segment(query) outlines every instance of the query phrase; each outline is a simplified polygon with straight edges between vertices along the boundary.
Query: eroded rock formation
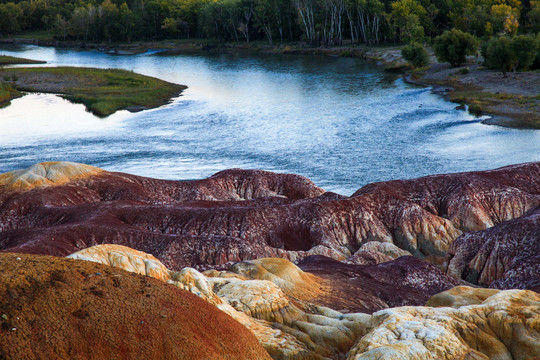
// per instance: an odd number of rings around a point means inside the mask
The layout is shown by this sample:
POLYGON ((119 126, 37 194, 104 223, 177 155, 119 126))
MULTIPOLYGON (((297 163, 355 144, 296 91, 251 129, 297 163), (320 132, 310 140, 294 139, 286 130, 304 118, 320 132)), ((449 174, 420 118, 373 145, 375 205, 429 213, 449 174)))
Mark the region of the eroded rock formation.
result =
MULTIPOLYGON (((126 261, 121 262, 111 261, 116 268, 86 261, 31 255, 1 253, 0 260, 0 358, 13 360, 28 359, 201 359, 269 359, 267 352, 261 347, 251 332, 212 305, 191 294, 157 280, 125 271, 119 268, 128 265, 126 261)), ((128 270, 135 270, 137 265, 129 263, 128 270)), ((137 260, 144 264, 145 256, 137 260)), ((149 275, 157 275, 150 270, 149 275)))
POLYGON ((455 279, 443 273, 434 266, 412 256, 404 256, 395 260, 375 265, 366 266, 347 264, 321 256, 312 256, 304 259, 298 263, 299 268, 324 280, 331 290, 311 300, 312 302, 338 310, 345 313, 354 312, 365 312, 370 313, 384 308, 408 305, 422 305, 433 295, 459 284, 455 279))
MULTIPOLYGON (((353 263, 373 264, 388 259, 380 252, 356 254, 363 244, 371 241, 392 243, 418 257, 426 257, 435 263, 443 257, 453 241, 464 232, 483 229, 519 217, 540 204, 540 163, 530 163, 481 172, 439 175, 410 180, 392 181, 367 185, 350 197, 325 192, 301 176, 250 170, 227 170, 201 181, 166 181, 104 171, 71 178, 73 164, 64 167, 65 176, 72 181, 54 186, 27 187, 0 186, 0 250, 65 256, 80 249, 103 243, 122 244, 152 254, 169 268, 178 270, 186 266, 204 268, 226 268, 234 262, 263 257, 282 257, 293 261, 312 255, 321 255, 353 263)), ((10 184, 18 181, 12 172, 10 184)))
POLYGON ((514 288, 529 289, 540 292, 540 206, 521 217, 498 224, 486 230, 468 233, 461 236, 451 245, 445 260, 445 268, 448 273, 457 278, 461 278, 470 282, 500 289, 509 289, 514 288))
POLYGON ((363 334, 348 354, 347 360, 427 359, 434 360, 475 359, 536 359, 540 354, 540 295, 532 291, 520 290, 501 291, 497 290, 474 289, 467 287, 458 287, 431 298, 426 307, 405 307, 383 310, 374 314, 363 334), (430 307, 441 305, 446 307, 430 307))
POLYGON ((211 270, 201 273, 192 268, 185 268, 180 271, 167 271, 162 264, 145 254, 123 246, 113 245, 98 245, 70 255, 71 258, 89 260, 160 278, 200 297, 232 317, 251 331, 272 357, 279 359, 323 359, 334 358, 344 354, 353 345, 358 333, 358 325, 354 319, 368 315, 358 314, 344 315, 333 310, 310 303, 309 300, 326 291, 326 285, 314 275, 308 274, 286 260, 278 258, 261 259, 236 264, 228 271, 211 270), (164 274, 168 274, 166 279, 162 278, 164 274))
MULTIPOLYGON (((340 289, 346 297, 347 293, 341 289, 342 284, 329 285, 318 273, 307 273, 284 259, 259 259, 235 264, 227 271, 208 270, 203 273, 189 267, 178 272, 170 271, 168 282, 196 294, 237 320, 250 330, 273 358, 278 359, 370 359, 385 360, 396 359, 441 360, 462 359, 530 359, 540 355, 540 295, 531 291, 519 290, 505 291, 458 286, 431 297, 425 306, 407 306, 383 310, 372 314, 345 314, 317 304, 322 295, 340 289)), ((155 259, 122 246, 98 246, 76 253, 72 257, 88 259, 126 268, 136 272, 161 275, 167 271, 148 271, 147 262, 152 262, 151 268, 156 268, 155 259)), ((306 258, 304 266, 323 268, 329 264, 336 265, 336 260, 316 258, 306 258)), ((421 262, 413 257, 400 257, 401 264, 384 263, 379 265, 412 269, 408 261, 421 262)), ((418 277, 405 275, 396 281, 417 285, 421 282, 418 277)), ((359 265, 342 265, 356 270, 356 276, 360 276, 359 265)), ((383 275, 374 269, 370 273, 376 278, 383 275)), ((429 287, 436 284, 424 284, 429 287)))

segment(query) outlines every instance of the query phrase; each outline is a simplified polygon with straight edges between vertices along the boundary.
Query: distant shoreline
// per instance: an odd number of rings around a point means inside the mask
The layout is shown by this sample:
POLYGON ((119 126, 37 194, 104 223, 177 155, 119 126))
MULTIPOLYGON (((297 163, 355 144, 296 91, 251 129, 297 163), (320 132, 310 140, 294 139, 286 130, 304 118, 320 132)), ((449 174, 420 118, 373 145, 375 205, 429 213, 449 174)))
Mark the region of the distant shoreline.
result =
POLYGON ((400 46, 358 46, 321 47, 313 48, 304 46, 300 43, 272 45, 258 43, 228 43, 219 45, 201 42, 194 40, 147 42, 140 42, 129 44, 109 44, 87 43, 79 41, 63 41, 13 38, 0 39, 0 44, 26 44, 74 49, 94 49, 121 56, 127 56, 143 53, 151 49, 163 49, 161 55, 183 54, 201 51, 221 53, 235 51, 251 51, 276 54, 292 54, 334 56, 359 58, 374 62, 384 67, 385 71, 404 74, 405 81, 419 85, 433 87, 432 92, 443 96, 446 100, 459 104, 458 108, 463 109, 467 108, 476 115, 487 115, 492 117, 483 121, 484 124, 525 129, 540 129, 540 94, 531 93, 530 88, 540 88, 540 72, 521 72, 504 78, 496 72, 482 69, 475 58, 470 59, 469 64, 459 68, 450 68, 448 64, 434 63, 425 68, 414 71, 401 56, 400 46), (465 75, 459 72, 463 69, 469 69, 465 75), (526 88, 524 83, 530 83, 526 88))

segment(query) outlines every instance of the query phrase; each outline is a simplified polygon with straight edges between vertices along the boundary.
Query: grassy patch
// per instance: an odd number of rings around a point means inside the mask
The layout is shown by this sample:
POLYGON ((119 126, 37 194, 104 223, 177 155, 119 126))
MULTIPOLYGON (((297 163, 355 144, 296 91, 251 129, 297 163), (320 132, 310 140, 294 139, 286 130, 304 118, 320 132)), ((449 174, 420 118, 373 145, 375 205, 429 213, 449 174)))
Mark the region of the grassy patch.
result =
POLYGON ((18 91, 9 85, 7 84, 0 83, 0 108, 4 107, 10 104, 10 101, 15 98, 22 96, 22 94, 18 91))
POLYGON ((42 64, 47 63, 44 61, 40 61, 28 59, 13 57, 12 56, 0 55, 0 66, 6 65, 25 64, 42 64))
POLYGON ((88 110, 100 117, 105 117, 120 109, 137 110, 156 107, 166 104, 173 97, 177 95, 187 87, 170 83, 165 81, 123 70, 67 67, 40 67, 38 68, 9 68, 2 71, 3 75, 11 79, 15 76, 17 80, 11 81, 11 85, 22 91, 57 93, 70 101, 84 104, 88 110))

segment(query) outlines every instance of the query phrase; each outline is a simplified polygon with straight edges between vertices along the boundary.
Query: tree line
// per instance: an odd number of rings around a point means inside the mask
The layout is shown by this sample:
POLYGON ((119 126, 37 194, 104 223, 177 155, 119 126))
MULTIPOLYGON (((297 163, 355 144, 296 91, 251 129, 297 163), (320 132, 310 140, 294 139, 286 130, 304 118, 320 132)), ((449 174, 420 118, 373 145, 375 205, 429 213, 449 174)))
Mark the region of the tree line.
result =
POLYGON ((478 37, 489 38, 495 35, 515 35, 519 33, 538 33, 540 29, 540 0, 423 0, 177 0, 0 0, 0 36, 4 37, 28 30, 48 30, 61 40, 79 40, 87 42, 130 42, 134 40, 154 40, 170 38, 213 38, 219 41, 248 41, 266 39, 270 44, 289 41, 303 41, 312 46, 327 46, 340 45, 345 41, 351 44, 410 43, 428 41, 448 30, 454 28, 478 37))

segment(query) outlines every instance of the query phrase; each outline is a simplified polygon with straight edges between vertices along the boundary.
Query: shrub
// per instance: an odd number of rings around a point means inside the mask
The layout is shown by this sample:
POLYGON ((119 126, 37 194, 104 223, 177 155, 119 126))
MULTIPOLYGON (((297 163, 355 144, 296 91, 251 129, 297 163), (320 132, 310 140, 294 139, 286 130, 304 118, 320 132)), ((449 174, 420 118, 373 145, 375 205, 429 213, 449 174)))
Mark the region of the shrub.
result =
POLYGON ((475 101, 474 101, 469 105, 468 109, 469 113, 470 113, 476 116, 480 116, 483 114, 483 110, 481 104, 475 101))
POLYGON ((512 43, 512 49, 514 53, 516 58, 516 62, 514 65, 514 71, 517 69, 527 70, 534 62, 537 55, 538 49, 538 42, 535 38, 530 36, 521 35, 513 38, 512 43))
POLYGON ((467 67, 463 68, 462 68, 458 70, 458 73, 462 75, 465 75, 469 73, 470 71, 471 70, 467 67))
POLYGON ((429 62, 428 53, 422 45, 418 43, 411 43, 401 49, 401 54, 405 60, 411 64, 416 67, 421 67, 426 66, 429 62))
POLYGON ((530 36, 520 35, 513 38, 506 37, 494 38, 488 42, 483 53, 485 60, 485 64, 488 68, 501 70, 505 76, 507 71, 525 70, 536 67, 535 61, 538 57, 540 53, 539 51, 540 41, 535 38, 530 36))
POLYGON ((449 62, 454 67, 463 65, 466 61, 466 56, 476 54, 479 44, 477 39, 473 36, 467 33, 465 33, 457 29, 453 29, 449 31, 446 31, 435 39, 434 46, 435 55, 440 62, 449 62))
POLYGON ((500 37, 498 38, 493 38, 488 42, 485 54, 485 64, 488 68, 500 70, 503 72, 503 76, 506 76, 507 71, 511 71, 517 61, 513 48, 512 44, 512 40, 508 37, 500 37))

